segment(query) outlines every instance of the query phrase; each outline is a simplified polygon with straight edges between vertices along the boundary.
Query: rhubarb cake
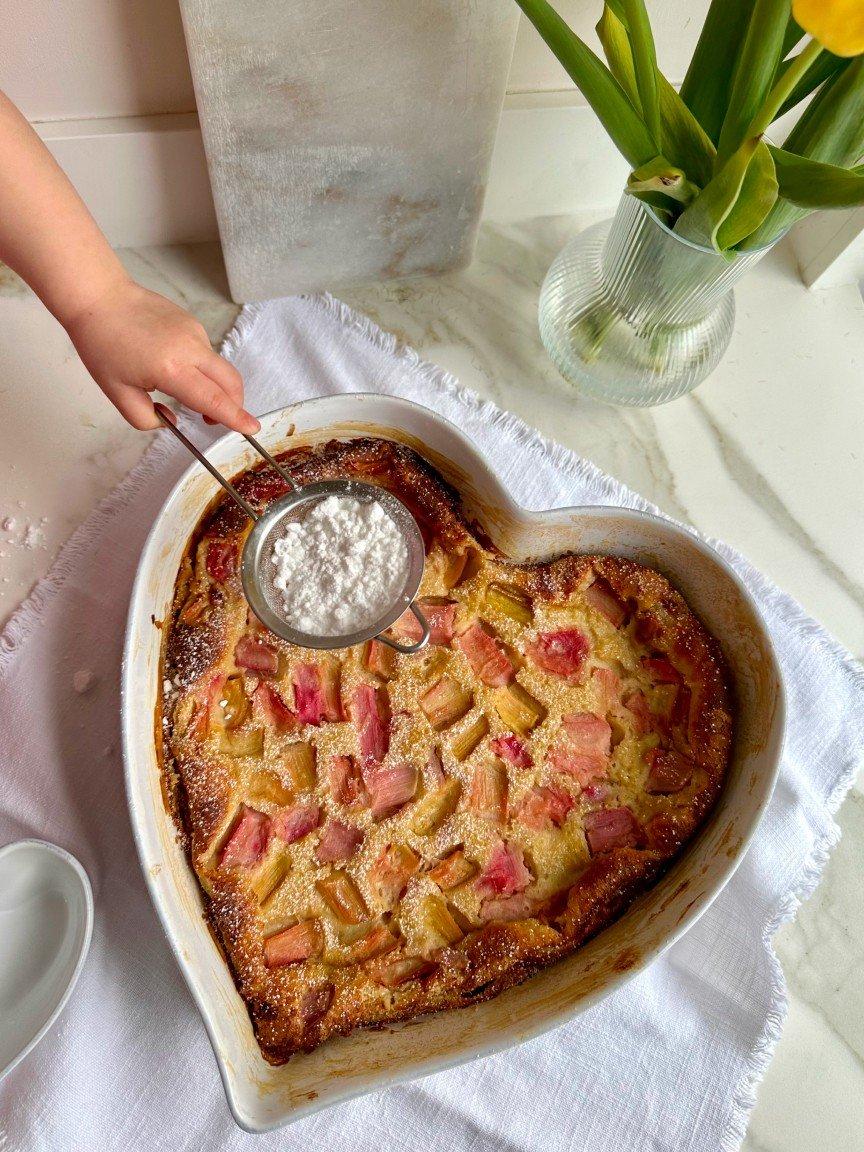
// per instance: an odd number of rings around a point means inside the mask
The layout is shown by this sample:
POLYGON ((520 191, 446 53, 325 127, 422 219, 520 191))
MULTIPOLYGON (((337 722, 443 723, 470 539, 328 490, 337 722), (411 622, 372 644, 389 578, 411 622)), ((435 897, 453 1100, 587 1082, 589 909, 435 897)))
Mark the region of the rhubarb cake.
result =
MULTIPOLYGON (((719 794, 730 753, 732 721, 729 682, 719 646, 662 574, 619 557, 569 554, 541 563, 516 564, 500 554, 462 512, 459 497, 419 455, 388 440, 364 438, 293 450, 280 456, 300 483, 351 476, 389 488, 409 506, 423 530, 428 555, 419 596, 431 627, 431 644, 417 655, 400 655, 378 641, 326 654, 292 647, 264 629, 246 607, 237 566, 249 521, 225 498, 211 506, 189 543, 164 631, 163 692, 156 723, 166 795, 205 898, 206 914, 247 1007, 264 1057, 273 1064, 360 1026, 375 1026, 487 999, 565 956, 623 912, 693 836, 719 794)), ((284 492, 284 481, 266 465, 235 481, 246 499, 261 508, 284 492)), ((409 613, 392 631, 413 638, 417 624, 409 613)))

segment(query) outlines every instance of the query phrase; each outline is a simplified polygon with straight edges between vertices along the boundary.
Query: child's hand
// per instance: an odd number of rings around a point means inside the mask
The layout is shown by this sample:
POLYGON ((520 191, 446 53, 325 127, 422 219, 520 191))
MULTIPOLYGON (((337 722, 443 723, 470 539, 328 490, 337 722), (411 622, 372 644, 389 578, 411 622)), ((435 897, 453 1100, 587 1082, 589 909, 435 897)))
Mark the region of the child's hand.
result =
POLYGON ((0 259, 19 273, 68 332, 85 366, 110 400, 134 427, 145 430, 161 426, 148 393, 160 389, 211 421, 248 434, 259 431, 259 422, 243 409, 243 382, 236 369, 212 350, 203 327, 187 313, 159 295, 146 290, 129 279, 101 231, 50 152, 15 106, 0 92, 0 259))
POLYGON ((149 393, 157 389, 203 415, 209 423, 219 423, 239 432, 254 434, 260 429, 259 421, 243 409, 243 381, 237 369, 212 350, 204 328, 188 313, 165 298, 125 278, 66 321, 67 331, 90 374, 127 421, 140 430, 160 427, 149 393))

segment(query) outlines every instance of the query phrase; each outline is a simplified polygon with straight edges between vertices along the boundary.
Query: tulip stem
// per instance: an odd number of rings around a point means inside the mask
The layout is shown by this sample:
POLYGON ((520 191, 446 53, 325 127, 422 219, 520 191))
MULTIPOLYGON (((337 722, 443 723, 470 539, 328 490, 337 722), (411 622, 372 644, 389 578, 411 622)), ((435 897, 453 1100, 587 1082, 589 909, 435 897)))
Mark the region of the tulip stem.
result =
POLYGON ((801 78, 807 71, 822 51, 822 45, 812 38, 785 70, 783 74, 768 94, 764 104, 751 123, 745 138, 761 137, 767 130, 776 115, 801 78))

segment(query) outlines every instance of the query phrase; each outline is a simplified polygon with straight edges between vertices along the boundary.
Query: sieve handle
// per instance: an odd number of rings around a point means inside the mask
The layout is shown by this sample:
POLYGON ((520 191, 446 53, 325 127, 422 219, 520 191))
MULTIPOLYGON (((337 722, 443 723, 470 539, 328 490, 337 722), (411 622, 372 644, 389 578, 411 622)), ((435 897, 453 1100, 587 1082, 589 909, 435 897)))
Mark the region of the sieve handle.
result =
POLYGON ((290 490, 296 491, 298 486, 284 467, 278 463, 276 459, 252 436, 244 433, 244 438, 273 468, 287 484, 290 490))
MULTIPOLYGON (((233 485, 212 465, 200 451, 177 427, 168 408, 159 402, 154 402, 154 408, 157 415, 164 425, 186 448, 226 491, 231 498, 253 522, 258 521, 258 514, 237 491, 233 485)), ((281 475, 281 469, 274 463, 281 475)))
POLYGON ((387 637, 383 634, 379 634, 376 639, 400 653, 405 654, 412 654, 418 652, 427 645, 430 637, 430 626, 415 602, 410 603, 410 609, 421 626, 422 632, 421 638, 413 644, 401 644, 387 637))

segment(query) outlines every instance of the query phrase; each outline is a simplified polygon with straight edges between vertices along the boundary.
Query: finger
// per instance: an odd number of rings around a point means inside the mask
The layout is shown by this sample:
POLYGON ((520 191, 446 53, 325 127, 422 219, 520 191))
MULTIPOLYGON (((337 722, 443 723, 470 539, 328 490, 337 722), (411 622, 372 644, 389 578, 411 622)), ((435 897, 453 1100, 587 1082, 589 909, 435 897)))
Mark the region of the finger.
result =
POLYGON ((126 420, 135 428, 141 430, 150 430, 161 427, 161 422, 155 412, 153 404, 148 393, 137 387, 120 383, 102 385, 102 390, 126 420))
POLYGON ((236 367, 215 352, 210 351, 197 365, 198 368, 223 388, 237 405, 243 407, 244 391, 243 379, 236 367))
POLYGON ((176 370, 169 380, 160 382, 161 390, 174 397, 189 408, 235 431, 254 435, 260 428, 259 422, 234 401, 219 385, 196 367, 186 365, 176 370))
MULTIPOLYGON (((214 352, 197 365, 201 371, 215 381, 225 390, 238 405, 243 406, 244 386, 242 376, 235 366, 221 356, 214 352)), ((212 425, 217 423, 209 417, 203 416, 205 424, 212 425)))

